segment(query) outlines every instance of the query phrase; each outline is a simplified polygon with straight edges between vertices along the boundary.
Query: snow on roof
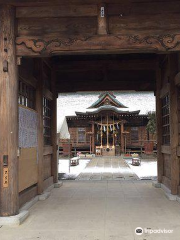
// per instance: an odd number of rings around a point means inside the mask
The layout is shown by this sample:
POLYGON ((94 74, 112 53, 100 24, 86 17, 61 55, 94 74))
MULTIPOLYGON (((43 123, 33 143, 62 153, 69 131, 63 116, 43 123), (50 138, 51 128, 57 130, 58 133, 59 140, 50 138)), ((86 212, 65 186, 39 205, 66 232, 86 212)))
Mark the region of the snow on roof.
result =
POLYGON ((101 94, 100 93, 100 97, 99 95, 97 102, 96 100, 89 108, 88 106, 88 109, 95 108, 101 105, 102 105, 102 101, 108 96, 109 97, 111 102, 113 103, 113 102, 118 106, 116 107, 127 108, 127 107, 122 104, 122 103, 117 100, 115 95, 111 92, 105 92, 101 94))
POLYGON ((59 138, 62 139, 70 139, 70 134, 68 128, 67 122, 65 117, 64 116, 64 120, 63 120, 59 131, 60 135, 59 138))
MULTIPOLYGON (((91 105, 96 101, 101 93, 99 92, 79 92, 77 93, 67 93, 59 94, 57 102, 57 114, 58 132, 60 132, 61 127, 64 120, 65 116, 76 116, 75 111, 81 112, 85 112, 88 108, 91 105)), ((155 100, 154 93, 152 92, 121 92, 115 91, 113 92, 117 99, 119 101, 124 105, 128 107, 128 111, 135 111, 140 110, 140 114, 146 114, 151 111, 155 111, 155 100)))

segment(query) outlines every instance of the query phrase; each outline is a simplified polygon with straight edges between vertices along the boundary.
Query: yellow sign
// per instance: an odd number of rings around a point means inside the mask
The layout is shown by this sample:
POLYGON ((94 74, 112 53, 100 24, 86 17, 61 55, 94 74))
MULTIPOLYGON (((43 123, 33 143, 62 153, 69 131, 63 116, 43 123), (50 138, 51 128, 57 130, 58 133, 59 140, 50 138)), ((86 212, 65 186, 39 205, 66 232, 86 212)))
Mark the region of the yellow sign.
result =
POLYGON ((8 187, 9 181, 8 176, 9 178, 9 171, 7 167, 3 168, 3 187, 6 188, 8 187))

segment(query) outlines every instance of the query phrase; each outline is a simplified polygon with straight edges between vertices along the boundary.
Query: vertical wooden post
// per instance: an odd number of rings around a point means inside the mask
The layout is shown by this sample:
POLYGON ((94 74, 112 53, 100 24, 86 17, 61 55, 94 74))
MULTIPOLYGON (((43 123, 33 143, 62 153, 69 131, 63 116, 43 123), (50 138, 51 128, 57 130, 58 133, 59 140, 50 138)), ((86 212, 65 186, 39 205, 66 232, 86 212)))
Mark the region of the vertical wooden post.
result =
POLYGON ((102 119, 102 115, 101 117, 101 149, 103 146, 103 130, 102 119))
POLYGON ((90 134, 90 155, 92 152, 92 136, 90 134))
POLYGON ((38 77, 36 93, 36 108, 38 115, 38 194, 42 194, 44 190, 43 187, 44 174, 43 167, 43 150, 44 146, 43 127, 43 85, 42 66, 42 60, 40 59, 35 59, 38 61, 36 62, 38 69, 38 77))
POLYGON ((15 43, 15 9, 10 6, 1 5, 0 8, 0 216, 10 216, 15 215, 19 213, 19 199, 18 182, 19 184, 18 175, 18 159, 17 155, 18 149, 18 80, 16 60, 15 43), (6 184, 5 183, 4 175, 5 165, 8 172, 8 178, 6 184))
POLYGON ((95 127, 93 122, 92 125, 92 153, 95 154, 95 127))
POLYGON ((170 94, 169 92, 170 98, 170 133, 171 161, 171 193, 175 195, 178 193, 179 179, 179 158, 177 155, 177 148, 179 143, 178 114, 178 90, 176 85, 175 84, 175 77, 178 71, 178 61, 177 56, 176 54, 173 54, 169 55, 169 67, 170 73, 169 71, 170 89, 170 94))
POLYGON ((107 148, 109 148, 109 127, 108 120, 109 116, 107 114, 107 148))
POLYGON ((162 84, 161 76, 161 72, 160 68, 157 68, 156 73, 156 113, 157 131, 156 129, 157 135, 157 159, 158 177, 158 182, 161 183, 162 183, 163 171, 164 166, 163 159, 163 155, 161 151, 162 143, 162 101, 160 97, 160 93, 162 84))
POLYGON ((121 125, 121 152, 124 153, 124 134, 123 136, 124 128, 124 124, 122 120, 121 125))
POLYGON ((55 183, 59 182, 58 181, 58 162, 57 147, 58 149, 57 140, 57 98, 56 85, 55 87, 56 81, 56 73, 53 68, 52 71, 51 77, 52 75, 51 83, 53 96, 52 105, 52 144, 53 148, 52 165, 52 174, 54 182, 55 183))
POLYGON ((102 3, 98 5, 98 34, 100 35, 104 35, 108 34, 108 29, 107 14, 107 8, 105 3, 102 3))

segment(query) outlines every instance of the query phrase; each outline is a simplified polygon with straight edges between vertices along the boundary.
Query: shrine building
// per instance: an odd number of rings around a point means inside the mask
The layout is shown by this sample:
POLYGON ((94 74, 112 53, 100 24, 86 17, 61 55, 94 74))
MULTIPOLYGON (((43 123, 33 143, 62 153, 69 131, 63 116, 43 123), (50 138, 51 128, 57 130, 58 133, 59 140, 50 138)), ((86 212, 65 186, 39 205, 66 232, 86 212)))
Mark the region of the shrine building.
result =
POLYGON ((76 116, 66 116, 66 120, 67 122, 71 140, 72 148, 80 151, 94 153, 97 155, 110 156, 120 155, 122 153, 134 151, 143 151, 145 144, 149 141, 153 141, 152 136, 149 135, 146 128, 148 121, 148 115, 140 114, 140 110, 136 111, 129 111, 127 106, 118 101, 115 95, 111 92, 104 92, 100 94, 98 100, 89 107, 86 112, 80 112, 76 111, 76 116))

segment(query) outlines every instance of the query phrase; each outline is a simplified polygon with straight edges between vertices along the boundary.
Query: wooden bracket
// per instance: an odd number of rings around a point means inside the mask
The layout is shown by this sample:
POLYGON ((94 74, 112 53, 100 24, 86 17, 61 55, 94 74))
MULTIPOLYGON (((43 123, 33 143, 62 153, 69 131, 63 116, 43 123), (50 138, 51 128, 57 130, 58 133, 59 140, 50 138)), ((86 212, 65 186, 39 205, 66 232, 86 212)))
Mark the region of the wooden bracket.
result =
POLYGON ((177 156, 180 157, 180 146, 178 146, 177 149, 177 156))
POLYGON ((162 98, 167 94, 169 93, 170 87, 169 83, 165 84, 167 85, 163 85, 165 86, 161 89, 160 94, 160 98, 162 98))
POLYGON ((176 86, 180 86, 180 72, 176 74, 178 75, 175 76, 175 84, 176 86))
POLYGON ((17 57, 17 65, 20 66, 21 65, 21 61, 22 57, 17 57))

